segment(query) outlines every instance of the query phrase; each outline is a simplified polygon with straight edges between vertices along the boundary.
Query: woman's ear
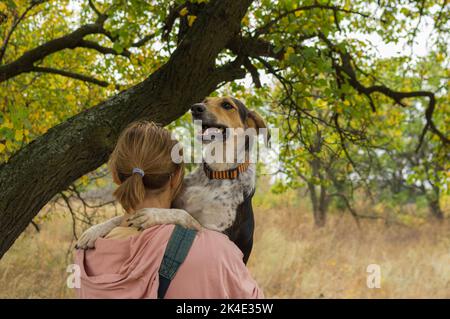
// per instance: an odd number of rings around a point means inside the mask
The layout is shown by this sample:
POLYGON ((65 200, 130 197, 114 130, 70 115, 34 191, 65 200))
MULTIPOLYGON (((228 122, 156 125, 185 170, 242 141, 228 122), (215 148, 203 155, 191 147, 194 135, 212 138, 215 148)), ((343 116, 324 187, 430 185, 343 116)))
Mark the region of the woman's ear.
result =
POLYGON ((118 177, 117 173, 112 172, 112 177, 113 181, 116 185, 120 185, 121 183, 121 182, 118 177))

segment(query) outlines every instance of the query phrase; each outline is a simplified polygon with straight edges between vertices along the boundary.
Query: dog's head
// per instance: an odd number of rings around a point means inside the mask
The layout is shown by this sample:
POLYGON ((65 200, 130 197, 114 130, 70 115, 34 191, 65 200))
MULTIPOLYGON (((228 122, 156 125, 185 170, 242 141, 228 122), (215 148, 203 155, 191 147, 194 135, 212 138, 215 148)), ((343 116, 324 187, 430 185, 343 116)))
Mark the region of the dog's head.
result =
POLYGON ((227 135, 231 131, 226 129, 233 129, 234 132, 240 129, 245 130, 249 128, 253 128, 257 134, 263 129, 267 128, 265 121, 257 112, 249 110, 240 100, 232 97, 209 97, 204 99, 201 103, 197 103, 192 105, 191 109, 193 120, 198 120, 202 121, 201 136, 203 143, 207 143, 213 141, 218 136, 222 136, 224 142, 229 136, 227 135))

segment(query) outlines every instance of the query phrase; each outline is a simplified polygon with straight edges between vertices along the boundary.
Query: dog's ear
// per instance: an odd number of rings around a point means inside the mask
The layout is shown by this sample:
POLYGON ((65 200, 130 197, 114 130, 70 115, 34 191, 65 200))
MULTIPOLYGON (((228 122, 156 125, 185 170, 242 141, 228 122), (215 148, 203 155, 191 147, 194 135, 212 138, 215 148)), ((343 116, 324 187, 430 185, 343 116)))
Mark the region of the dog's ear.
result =
POLYGON ((270 138, 270 133, 268 128, 264 120, 261 115, 254 111, 249 110, 248 112, 247 121, 247 127, 252 128, 253 128, 259 133, 257 134, 262 134, 266 133, 264 137, 266 146, 270 145, 269 144, 270 138), (260 129, 265 129, 263 130, 260 129))
POLYGON ((249 109, 248 113, 247 122, 248 127, 251 127, 256 129, 257 130, 258 130, 262 128, 267 128, 267 126, 264 120, 261 115, 260 115, 255 111, 250 111, 249 109))

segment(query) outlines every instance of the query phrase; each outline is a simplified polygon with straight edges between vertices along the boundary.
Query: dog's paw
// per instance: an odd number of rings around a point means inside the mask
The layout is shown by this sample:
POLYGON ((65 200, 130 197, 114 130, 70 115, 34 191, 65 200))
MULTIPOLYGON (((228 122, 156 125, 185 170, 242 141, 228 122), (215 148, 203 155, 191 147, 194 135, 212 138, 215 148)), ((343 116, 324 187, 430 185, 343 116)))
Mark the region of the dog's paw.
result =
POLYGON ((106 223, 102 223, 104 224, 100 224, 93 226, 84 232, 78 240, 76 245, 75 248, 78 249, 90 249, 95 247, 95 243, 97 239, 106 236, 111 230, 111 225, 110 225, 106 223))
POLYGON ((128 226, 135 227, 140 230, 149 228, 156 225, 169 224, 177 224, 189 229, 201 230, 202 228, 201 224, 194 218, 190 214, 183 210, 179 209, 170 209, 150 208, 146 208, 138 211, 132 216, 127 220, 128 226))

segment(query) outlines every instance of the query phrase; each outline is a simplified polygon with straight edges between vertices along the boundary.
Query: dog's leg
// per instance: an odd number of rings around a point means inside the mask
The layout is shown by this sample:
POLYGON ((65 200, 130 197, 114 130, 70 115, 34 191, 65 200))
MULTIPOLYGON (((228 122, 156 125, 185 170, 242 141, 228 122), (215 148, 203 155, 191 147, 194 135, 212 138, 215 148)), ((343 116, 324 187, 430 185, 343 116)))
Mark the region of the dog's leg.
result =
POLYGON ((135 227, 139 229, 146 229, 153 226, 157 225, 166 224, 177 224, 182 226, 186 228, 200 230, 202 227, 198 221, 188 213, 184 210, 180 209, 173 209, 151 208, 145 208, 138 211, 127 219, 128 226, 135 227))
POLYGON ((84 232, 77 242, 75 247, 78 249, 86 249, 95 247, 95 242, 98 238, 106 236, 110 231, 121 224, 123 217, 119 216, 111 219, 103 223, 98 224, 91 227, 84 232))

